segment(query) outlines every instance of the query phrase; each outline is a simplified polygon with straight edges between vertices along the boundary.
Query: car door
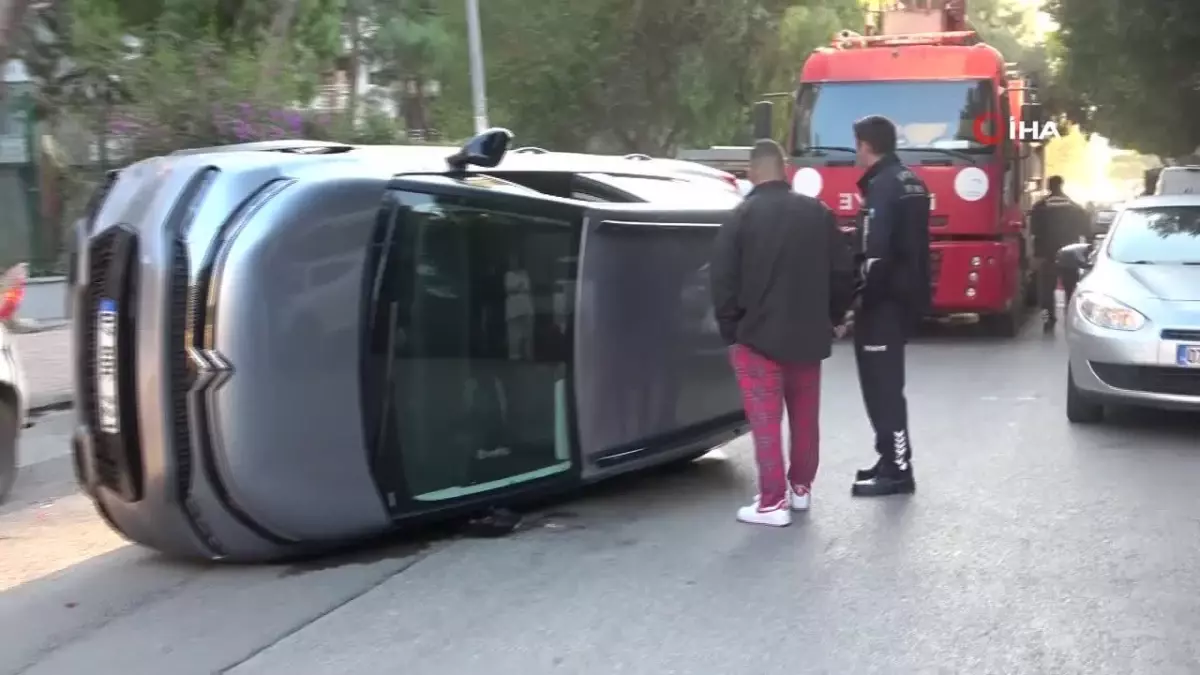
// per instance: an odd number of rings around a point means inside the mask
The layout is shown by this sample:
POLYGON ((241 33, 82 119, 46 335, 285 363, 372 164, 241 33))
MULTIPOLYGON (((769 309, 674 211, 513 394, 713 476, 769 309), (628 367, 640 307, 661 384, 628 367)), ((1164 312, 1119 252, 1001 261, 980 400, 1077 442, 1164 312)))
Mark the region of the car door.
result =
MULTIPOLYGON (((689 254, 698 267, 722 214, 685 214, 645 208, 636 214, 594 209, 582 202, 502 191, 437 177, 406 177, 393 180, 386 195, 368 261, 363 372, 364 427, 376 482, 395 515, 429 510, 582 478, 589 459, 621 440, 659 429, 644 418, 613 418, 627 424, 627 436, 596 431, 591 407, 607 404, 620 384, 607 381, 599 388, 592 380, 603 376, 604 358, 640 362, 641 356, 622 355, 588 336, 581 320, 623 320, 612 314, 615 290, 595 286, 615 285, 627 292, 619 267, 626 262, 683 270, 684 263, 661 264, 643 254, 630 254, 627 233, 638 228, 666 228, 692 244, 689 254), (591 424, 587 446, 581 443, 580 416, 591 424), (580 316, 579 300, 605 304, 580 316), (590 282, 595 290, 584 300, 582 287, 590 282)), ((644 321, 623 331, 604 330, 634 349, 645 344, 629 334, 658 326, 644 321)), ((684 248, 641 237, 667 256, 684 248)), ((645 301, 629 299, 642 316, 645 301)))

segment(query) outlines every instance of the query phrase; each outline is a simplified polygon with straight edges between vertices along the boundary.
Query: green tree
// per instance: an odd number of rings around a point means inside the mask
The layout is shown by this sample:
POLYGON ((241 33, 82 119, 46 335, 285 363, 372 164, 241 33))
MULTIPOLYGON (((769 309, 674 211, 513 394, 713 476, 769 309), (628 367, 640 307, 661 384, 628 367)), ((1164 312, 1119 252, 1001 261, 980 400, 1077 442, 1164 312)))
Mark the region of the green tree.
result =
POLYGON ((1200 118, 1193 113, 1200 108, 1200 19, 1200 4, 1193 0, 1050 0, 1048 10, 1060 25, 1057 38, 1062 50, 1061 80, 1074 93, 1073 115, 1089 130, 1103 134, 1118 145, 1165 156, 1189 154, 1200 145, 1200 118))
POLYGON ((375 67, 373 78, 387 85, 407 129, 413 133, 426 131, 434 127, 430 111, 429 95, 441 69, 453 53, 455 42, 465 41, 461 37, 456 40, 448 31, 444 15, 431 0, 383 0, 368 2, 360 0, 364 5, 361 16, 366 29, 362 33, 363 54, 375 67))
MULTIPOLYGON (((518 134, 519 142, 560 149, 667 154, 680 145, 725 143, 746 132, 749 105, 772 87, 790 86, 804 57, 813 48, 828 41, 844 21, 837 16, 854 10, 855 0, 828 3, 815 0, 599 0, 589 3, 561 0, 533 4, 516 0, 489 0, 482 5, 490 116, 495 123, 508 125, 518 134)), ((470 98, 465 41, 459 41, 441 76, 446 94, 438 104, 440 121, 460 135, 470 132, 470 98)), ((443 5, 450 35, 467 34, 459 0, 443 5)))

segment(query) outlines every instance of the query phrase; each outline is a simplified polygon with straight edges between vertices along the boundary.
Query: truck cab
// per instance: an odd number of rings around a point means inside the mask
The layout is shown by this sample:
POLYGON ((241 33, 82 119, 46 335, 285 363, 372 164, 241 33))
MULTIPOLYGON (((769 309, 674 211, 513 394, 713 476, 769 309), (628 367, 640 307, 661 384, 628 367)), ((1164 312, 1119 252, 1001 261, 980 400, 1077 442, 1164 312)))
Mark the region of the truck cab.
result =
MULTIPOLYGON (((868 36, 842 30, 831 46, 814 51, 799 73, 791 124, 783 141, 790 156, 793 186, 797 191, 820 199, 835 212, 844 230, 852 232, 863 201, 857 183, 864 170, 857 166, 853 122, 867 115, 883 115, 896 123, 899 158, 922 178, 933 196, 930 227, 934 314, 975 313, 1003 334, 1016 334, 1032 296, 1028 229, 1024 217, 1042 181, 1040 155, 1034 143, 1022 141, 1011 132, 1036 118, 1037 108, 1024 100, 1029 87, 996 50, 980 42, 973 32, 945 30, 959 26, 947 7, 916 7, 908 10, 901 20, 888 14, 868 26, 868 36), (929 30, 895 36, 891 30, 929 30)), ((757 114, 760 130, 766 126, 767 112, 757 114)))

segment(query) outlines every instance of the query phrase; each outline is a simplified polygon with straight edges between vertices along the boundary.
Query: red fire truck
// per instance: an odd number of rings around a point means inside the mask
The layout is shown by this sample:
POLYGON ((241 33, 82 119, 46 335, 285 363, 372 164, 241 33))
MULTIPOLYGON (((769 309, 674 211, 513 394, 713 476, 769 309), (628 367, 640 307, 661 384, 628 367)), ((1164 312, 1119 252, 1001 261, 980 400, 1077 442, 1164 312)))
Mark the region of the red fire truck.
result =
MULTIPOLYGON (((982 43, 966 22, 964 0, 911 0, 905 6, 869 13, 865 35, 843 30, 829 47, 815 50, 801 69, 785 147, 791 154, 790 177, 796 190, 821 199, 836 212, 845 230, 852 232, 862 198, 856 185, 863 171, 856 167, 852 122, 869 114, 885 115, 897 125, 899 157, 922 177, 933 195, 931 226, 934 312, 939 315, 976 314, 997 333, 1015 336, 1034 297, 1025 214, 1042 185, 1042 145, 1009 132, 1041 125, 1040 110, 1027 96, 1033 89, 994 48, 982 43)), ((771 103, 760 101, 755 112, 756 135, 771 138, 771 103)))

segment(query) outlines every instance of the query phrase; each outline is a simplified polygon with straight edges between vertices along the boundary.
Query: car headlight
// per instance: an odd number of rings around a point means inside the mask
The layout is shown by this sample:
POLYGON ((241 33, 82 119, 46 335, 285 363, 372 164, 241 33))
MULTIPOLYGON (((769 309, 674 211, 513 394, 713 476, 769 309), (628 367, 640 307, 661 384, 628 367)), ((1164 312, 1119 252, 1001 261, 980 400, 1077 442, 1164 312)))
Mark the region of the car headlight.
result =
POLYGON ((1137 331, 1144 327, 1147 321, 1146 317, 1138 311, 1111 297, 1096 292, 1083 292, 1078 299, 1078 308, 1081 315, 1089 322, 1099 327, 1108 329, 1126 331, 1137 331))

